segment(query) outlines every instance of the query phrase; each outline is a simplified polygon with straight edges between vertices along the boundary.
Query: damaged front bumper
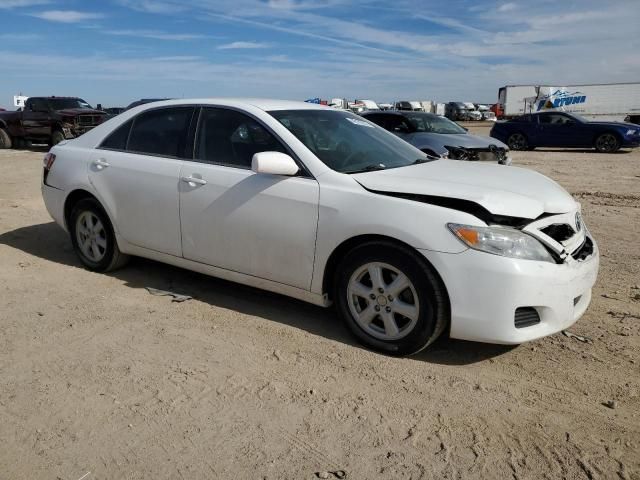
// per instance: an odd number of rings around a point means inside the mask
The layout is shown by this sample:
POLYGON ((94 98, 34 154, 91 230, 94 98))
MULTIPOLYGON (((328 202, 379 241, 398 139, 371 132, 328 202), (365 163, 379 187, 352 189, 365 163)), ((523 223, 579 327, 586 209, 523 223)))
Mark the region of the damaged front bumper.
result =
POLYGON ((445 146, 449 153, 448 158, 453 160, 476 161, 495 161, 499 164, 508 166, 512 164, 512 159, 508 154, 508 150, 494 146, 492 147, 476 148, 445 146))

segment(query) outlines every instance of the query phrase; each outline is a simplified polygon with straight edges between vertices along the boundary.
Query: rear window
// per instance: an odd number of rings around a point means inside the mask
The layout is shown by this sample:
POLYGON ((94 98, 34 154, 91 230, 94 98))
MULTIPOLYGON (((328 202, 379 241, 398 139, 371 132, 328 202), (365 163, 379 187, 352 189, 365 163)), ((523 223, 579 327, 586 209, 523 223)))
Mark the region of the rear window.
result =
POLYGON ((185 151, 187 132, 194 109, 193 107, 170 107, 146 111, 135 117, 129 138, 127 150, 133 152, 153 155, 173 157, 183 157, 185 151))

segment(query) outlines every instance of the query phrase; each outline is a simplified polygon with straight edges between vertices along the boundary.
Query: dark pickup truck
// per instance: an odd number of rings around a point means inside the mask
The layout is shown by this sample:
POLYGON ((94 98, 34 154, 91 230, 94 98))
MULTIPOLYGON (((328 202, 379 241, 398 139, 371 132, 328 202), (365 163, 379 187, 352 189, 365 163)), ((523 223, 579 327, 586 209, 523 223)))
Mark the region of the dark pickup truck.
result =
POLYGON ((107 115, 105 112, 93 109, 89 104, 80 98, 70 97, 31 97, 26 100, 24 108, 18 111, 0 113, 0 149, 13 147, 18 148, 27 146, 31 143, 45 143, 52 146, 66 139, 76 138, 104 121, 107 115))

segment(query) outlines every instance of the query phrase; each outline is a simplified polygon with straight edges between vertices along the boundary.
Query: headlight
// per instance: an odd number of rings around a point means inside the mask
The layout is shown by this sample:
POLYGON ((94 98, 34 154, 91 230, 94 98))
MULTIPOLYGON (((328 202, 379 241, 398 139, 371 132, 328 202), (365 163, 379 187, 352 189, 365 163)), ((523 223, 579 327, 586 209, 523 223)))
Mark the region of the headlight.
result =
POLYGON ((480 227, 448 223, 447 226, 454 235, 466 245, 473 249, 484 252, 507 257, 556 263, 553 258, 540 242, 533 237, 518 230, 506 227, 480 227))
POLYGON ((628 129, 625 135, 627 136, 631 136, 640 132, 640 130, 632 129, 628 129))

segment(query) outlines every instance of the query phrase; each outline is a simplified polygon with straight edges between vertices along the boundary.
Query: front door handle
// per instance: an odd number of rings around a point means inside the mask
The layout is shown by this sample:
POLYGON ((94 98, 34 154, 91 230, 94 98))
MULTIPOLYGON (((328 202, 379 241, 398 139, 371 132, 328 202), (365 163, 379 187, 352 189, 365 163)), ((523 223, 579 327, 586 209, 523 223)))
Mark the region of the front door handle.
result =
POLYGON ((189 176, 185 177, 181 177, 181 180, 191 185, 192 186, 199 185, 203 185, 207 184, 207 181, 201 178, 196 177, 192 176, 189 176))
POLYGON ((101 170, 105 168, 110 166, 110 165, 106 160, 102 159, 99 159, 95 161, 94 160, 93 165, 99 170, 101 170))

